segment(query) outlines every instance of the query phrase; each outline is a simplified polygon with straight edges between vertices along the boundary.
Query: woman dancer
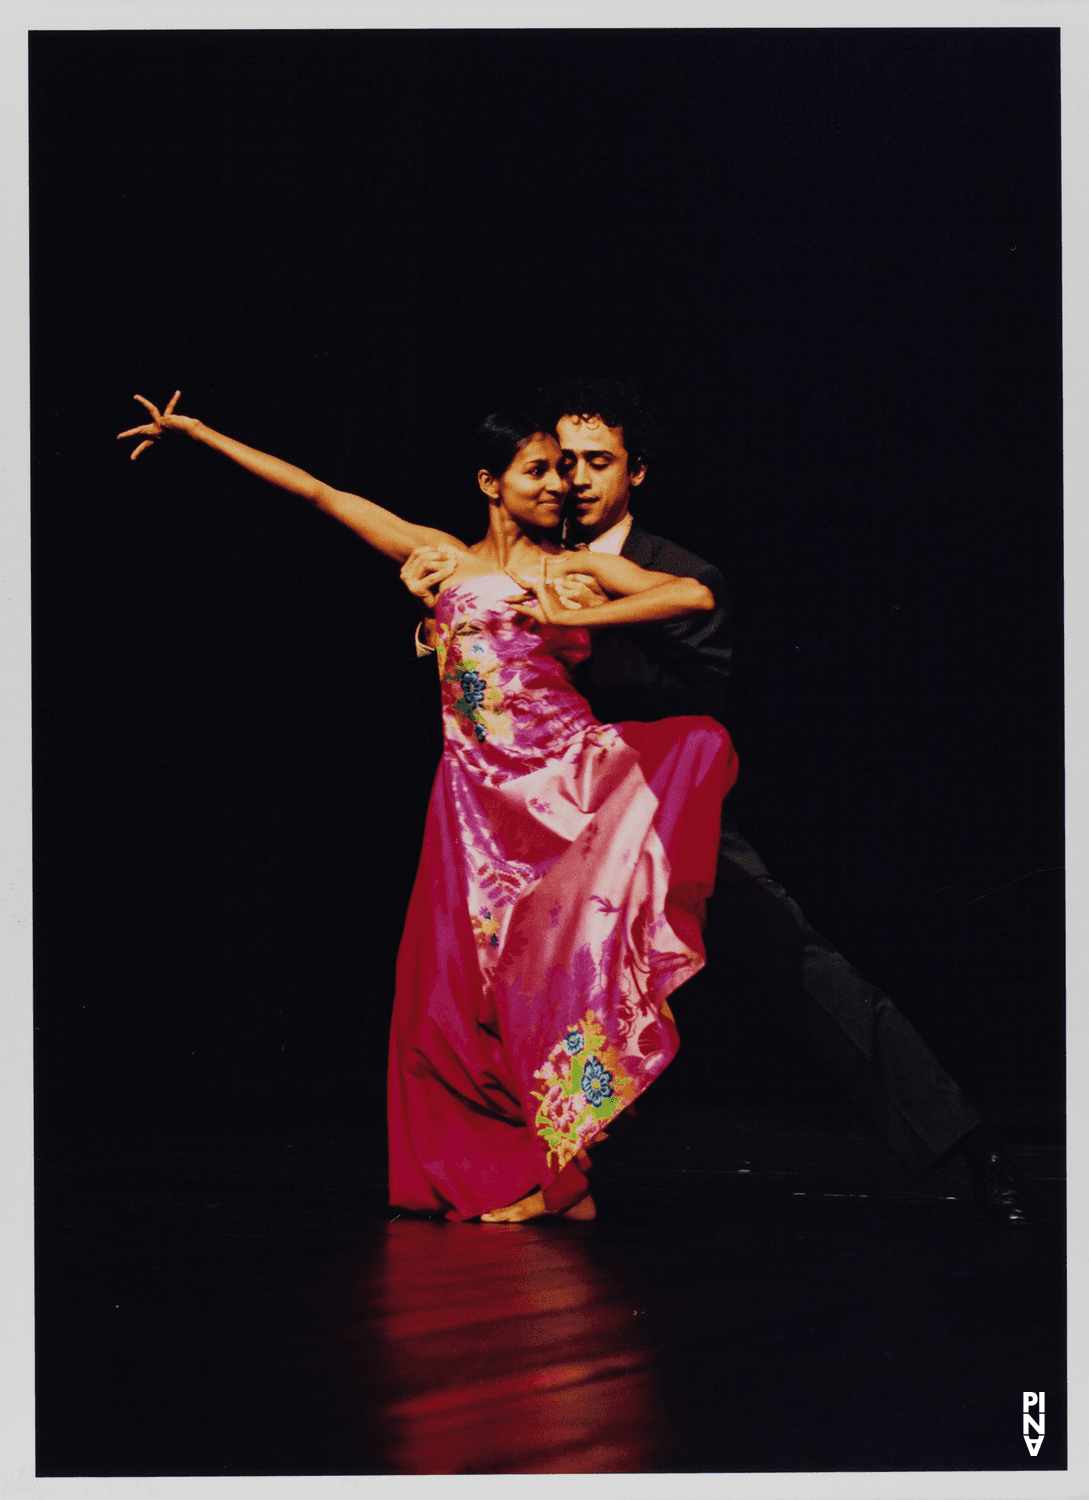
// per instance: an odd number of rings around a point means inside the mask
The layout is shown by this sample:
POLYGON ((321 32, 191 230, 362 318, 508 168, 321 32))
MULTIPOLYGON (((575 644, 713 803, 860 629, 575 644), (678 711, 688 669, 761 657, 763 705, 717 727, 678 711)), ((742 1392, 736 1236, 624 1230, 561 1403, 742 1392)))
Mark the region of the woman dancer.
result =
POLYGON ((594 1213, 584 1173, 588 1148, 671 1060, 678 1042, 667 996, 702 966, 702 907, 712 885, 721 800, 736 777, 736 758, 724 729, 707 717, 644 724, 600 725, 571 685, 570 668, 588 655, 590 627, 673 618, 713 607, 713 596, 699 581, 646 571, 617 556, 561 550, 557 532, 565 489, 558 443, 529 419, 492 416, 480 427, 478 481, 490 507, 487 534, 472 547, 435 528, 422 527, 177 413, 177 391, 163 411, 139 395, 152 420, 118 435, 140 438, 134 460, 167 430, 178 430, 334 516, 384 554, 402 563, 421 544, 452 548, 458 565, 442 587, 436 610, 446 745, 430 802, 423 850, 399 954, 389 1065, 390 1201, 399 1207, 497 1223, 554 1213, 589 1219, 594 1213), (553 582, 573 571, 593 575, 609 602, 573 611, 560 604, 553 582))

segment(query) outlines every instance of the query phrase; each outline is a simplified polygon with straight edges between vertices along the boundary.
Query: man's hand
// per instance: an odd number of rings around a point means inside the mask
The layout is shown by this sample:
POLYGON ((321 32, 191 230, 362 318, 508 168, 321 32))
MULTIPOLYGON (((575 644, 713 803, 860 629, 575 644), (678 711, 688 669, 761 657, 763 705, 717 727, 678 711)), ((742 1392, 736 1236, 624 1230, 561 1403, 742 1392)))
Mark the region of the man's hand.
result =
POLYGON ((438 597, 438 588, 455 570, 458 564, 458 554, 453 547, 439 546, 419 546, 409 555, 400 571, 400 577, 406 588, 430 610, 434 608, 438 597))
POLYGON ((553 587, 561 603, 569 609, 586 608, 608 602, 609 598, 592 575, 581 573, 570 573, 555 580, 553 587))

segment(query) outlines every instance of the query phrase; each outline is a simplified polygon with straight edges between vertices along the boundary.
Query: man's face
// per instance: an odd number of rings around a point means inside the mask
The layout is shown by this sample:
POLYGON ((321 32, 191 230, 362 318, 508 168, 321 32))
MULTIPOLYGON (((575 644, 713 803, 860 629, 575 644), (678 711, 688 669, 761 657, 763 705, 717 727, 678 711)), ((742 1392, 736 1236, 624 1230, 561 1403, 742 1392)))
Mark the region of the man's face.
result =
POLYGON ((567 513, 579 537, 589 541, 608 530, 624 517, 628 510, 631 489, 642 483, 646 470, 641 466, 629 472, 629 455, 624 443, 623 429, 606 426, 599 417, 569 414, 559 418, 556 434, 563 452, 561 471, 571 486, 567 513))

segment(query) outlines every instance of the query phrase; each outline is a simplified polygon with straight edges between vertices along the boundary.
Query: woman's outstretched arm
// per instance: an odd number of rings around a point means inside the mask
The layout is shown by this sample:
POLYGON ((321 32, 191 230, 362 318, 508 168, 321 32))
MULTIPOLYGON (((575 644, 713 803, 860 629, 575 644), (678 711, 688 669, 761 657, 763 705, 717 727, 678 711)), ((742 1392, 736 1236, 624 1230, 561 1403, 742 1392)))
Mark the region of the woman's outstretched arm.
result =
POLYGON ((541 576, 529 580, 511 572, 511 576, 526 588, 528 596, 536 596, 535 602, 517 601, 519 610, 540 622, 583 628, 629 624, 671 619, 716 608, 714 593, 696 579, 649 571, 619 556, 581 551, 542 558, 541 576), (576 571, 592 575, 606 592, 617 596, 602 604, 573 610, 562 604, 553 586, 555 577, 576 571))
POLYGON ((179 430, 223 455, 263 480, 298 496, 331 515, 356 532, 370 546, 401 563, 420 545, 444 545, 467 551, 463 543, 445 532, 405 521, 389 511, 357 495, 335 489, 297 467, 217 432, 197 419, 177 414, 174 409, 181 395, 177 391, 162 412, 143 396, 134 397, 151 413, 152 422, 119 433, 118 438, 139 437, 143 439, 130 455, 134 460, 166 431, 179 430))

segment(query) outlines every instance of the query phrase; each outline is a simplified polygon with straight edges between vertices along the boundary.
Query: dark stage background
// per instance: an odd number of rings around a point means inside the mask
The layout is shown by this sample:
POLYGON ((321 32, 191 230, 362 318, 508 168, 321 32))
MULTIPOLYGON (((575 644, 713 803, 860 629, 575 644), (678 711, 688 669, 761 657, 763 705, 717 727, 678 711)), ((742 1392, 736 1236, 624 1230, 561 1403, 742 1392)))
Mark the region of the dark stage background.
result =
MULTIPOLYGON (((904 1007, 969 1094, 1002 1118, 1059 1116, 1062 1081, 1062 768, 1058 31, 40 33, 32 39, 36 946, 39 1127, 47 1129, 380 1116, 395 956, 433 770, 410 687, 414 609, 392 566, 336 525, 179 438, 130 463, 113 434, 139 420, 134 390, 162 402, 180 385, 183 411, 402 512, 476 540, 485 512, 464 459, 465 437, 483 412, 568 369, 636 375, 660 406, 663 436, 636 514, 723 568, 735 603, 739 662, 729 722, 743 762, 733 815, 816 925, 904 1007)), ((683 1052, 659 1090, 660 1105, 820 1103, 828 1094, 773 983, 747 972, 718 934, 711 968, 678 999, 683 1052)))

